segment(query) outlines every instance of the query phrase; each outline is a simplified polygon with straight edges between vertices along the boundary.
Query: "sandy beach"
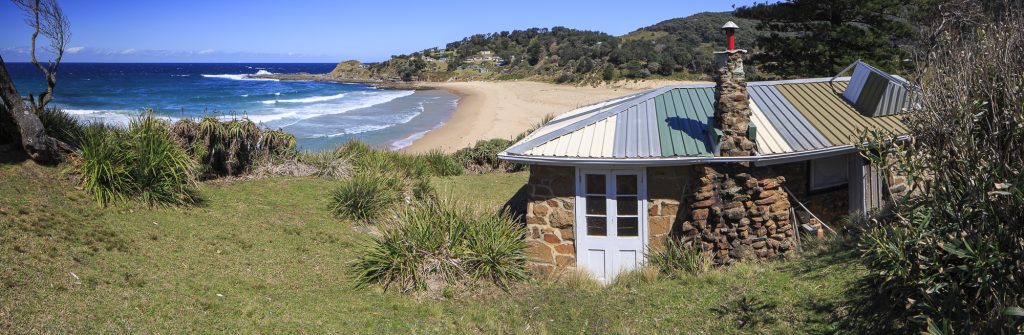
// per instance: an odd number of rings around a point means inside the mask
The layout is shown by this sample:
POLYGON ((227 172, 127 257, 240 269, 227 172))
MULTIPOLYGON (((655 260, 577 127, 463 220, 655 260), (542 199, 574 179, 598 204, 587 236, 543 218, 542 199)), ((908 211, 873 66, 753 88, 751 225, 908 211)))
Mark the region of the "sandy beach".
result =
POLYGON ((695 83, 680 81, 650 80, 638 82, 622 82, 597 86, 575 86, 523 81, 430 83, 430 86, 448 90, 460 96, 457 108, 450 120, 440 127, 426 134, 404 150, 411 152, 424 152, 435 148, 450 152, 471 145, 480 139, 501 138, 510 138, 526 130, 539 121, 547 114, 559 115, 578 107, 640 91, 673 84, 695 83))

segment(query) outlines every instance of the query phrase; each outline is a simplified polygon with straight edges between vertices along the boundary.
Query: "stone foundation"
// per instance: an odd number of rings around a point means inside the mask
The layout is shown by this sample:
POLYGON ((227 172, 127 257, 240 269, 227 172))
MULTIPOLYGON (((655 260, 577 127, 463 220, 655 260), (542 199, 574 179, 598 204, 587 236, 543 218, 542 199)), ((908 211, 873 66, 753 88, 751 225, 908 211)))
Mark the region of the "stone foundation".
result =
POLYGON ((787 194, 782 186, 786 178, 772 174, 769 169, 742 169, 742 172, 728 166, 718 167, 702 166, 700 170, 699 187, 688 197, 688 220, 683 222, 680 228, 683 242, 710 253, 718 264, 728 264, 745 259, 774 259, 795 249, 793 239, 795 233, 790 218, 790 205, 787 194), (759 172, 767 172, 766 176, 755 176, 745 171, 759 172))

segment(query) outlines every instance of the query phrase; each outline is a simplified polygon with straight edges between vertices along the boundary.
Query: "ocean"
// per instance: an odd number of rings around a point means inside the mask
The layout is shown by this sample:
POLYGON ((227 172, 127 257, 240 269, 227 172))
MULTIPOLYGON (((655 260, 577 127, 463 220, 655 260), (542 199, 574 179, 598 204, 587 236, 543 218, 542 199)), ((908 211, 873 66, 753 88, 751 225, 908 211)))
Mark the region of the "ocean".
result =
MULTIPOLYGON (((158 116, 173 120, 211 115, 224 118, 245 116, 270 128, 279 128, 296 136, 300 149, 313 150, 330 148, 355 138, 377 147, 396 149, 404 147, 448 120, 455 109, 458 97, 443 90, 382 90, 367 85, 306 81, 282 81, 249 77, 258 73, 325 73, 331 71, 336 64, 148 63, 63 63, 60 67, 52 106, 59 106, 83 122, 98 122, 126 124, 130 118, 149 108, 158 116)), ((28 63, 6 63, 20 95, 37 94, 46 88, 41 73, 28 63)))

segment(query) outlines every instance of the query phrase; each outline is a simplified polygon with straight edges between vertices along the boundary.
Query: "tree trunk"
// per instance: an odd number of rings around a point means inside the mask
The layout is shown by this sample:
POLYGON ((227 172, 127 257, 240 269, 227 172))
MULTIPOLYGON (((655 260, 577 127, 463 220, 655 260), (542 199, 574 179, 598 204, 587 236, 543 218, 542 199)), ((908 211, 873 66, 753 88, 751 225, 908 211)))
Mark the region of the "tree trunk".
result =
POLYGON ((40 163, 57 163, 61 161, 62 157, 59 150, 57 141, 48 136, 42 123, 36 114, 26 108, 22 98, 17 91, 3 61, 0 56, 0 98, 6 107, 7 118, 13 121, 20 136, 22 146, 26 154, 33 160, 40 163))

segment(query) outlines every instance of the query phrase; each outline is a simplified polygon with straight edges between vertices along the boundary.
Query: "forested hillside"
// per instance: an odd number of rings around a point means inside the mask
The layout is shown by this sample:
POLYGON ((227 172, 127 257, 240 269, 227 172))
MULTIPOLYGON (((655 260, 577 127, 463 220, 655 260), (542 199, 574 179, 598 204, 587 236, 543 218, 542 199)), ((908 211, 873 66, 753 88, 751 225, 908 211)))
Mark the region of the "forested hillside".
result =
POLYGON ((613 36, 602 32, 578 30, 564 27, 526 29, 474 35, 448 44, 443 48, 432 48, 405 55, 397 55, 386 61, 355 67, 350 63, 336 69, 335 75, 357 77, 366 75, 367 70, 377 79, 398 80, 499 79, 537 78, 562 82, 573 82, 647 78, 652 76, 689 78, 702 77, 710 73, 713 65, 713 51, 724 48, 724 39, 720 28, 726 21, 734 21, 742 27, 738 42, 741 47, 751 47, 755 38, 761 35, 757 30, 757 21, 736 18, 730 12, 718 13, 700 13, 684 18, 670 19, 648 27, 641 28, 624 36, 613 36))

